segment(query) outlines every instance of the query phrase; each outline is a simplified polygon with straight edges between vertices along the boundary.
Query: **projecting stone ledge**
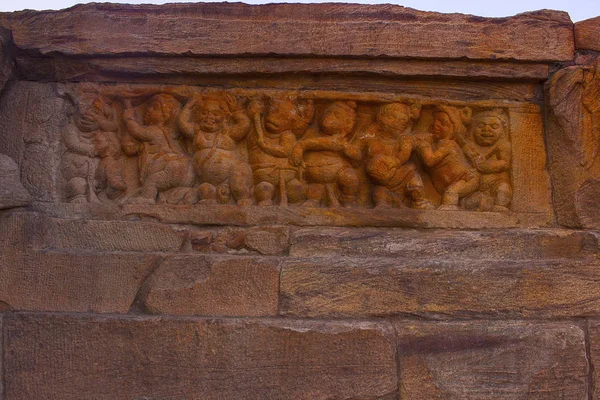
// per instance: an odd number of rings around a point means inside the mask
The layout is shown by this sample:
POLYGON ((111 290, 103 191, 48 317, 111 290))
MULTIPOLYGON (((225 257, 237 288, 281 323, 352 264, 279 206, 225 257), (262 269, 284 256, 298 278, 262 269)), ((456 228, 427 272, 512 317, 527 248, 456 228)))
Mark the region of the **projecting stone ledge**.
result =
POLYGON ((521 14, 507 18, 484 18, 469 15, 430 13, 392 5, 313 4, 280 4, 253 6, 242 4, 172 4, 167 8, 161 6, 101 4, 80 5, 60 11, 0 13, 0 25, 12 30, 17 47, 24 52, 41 54, 88 55, 129 55, 133 54, 158 55, 214 56, 253 55, 374 57, 474 59, 486 60, 563 61, 571 60, 574 52, 573 25, 567 13, 547 10, 521 14))
POLYGON ((600 16, 582 21, 575 24, 575 42, 577 50, 589 50, 600 51, 600 16))

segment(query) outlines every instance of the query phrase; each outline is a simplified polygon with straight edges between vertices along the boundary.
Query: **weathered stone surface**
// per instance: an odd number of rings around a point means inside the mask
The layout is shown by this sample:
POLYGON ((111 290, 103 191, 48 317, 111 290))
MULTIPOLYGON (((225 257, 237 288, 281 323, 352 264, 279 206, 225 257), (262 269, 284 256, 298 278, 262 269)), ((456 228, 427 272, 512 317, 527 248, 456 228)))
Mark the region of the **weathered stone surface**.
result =
POLYGON ((14 56, 12 46, 13 46, 11 32, 1 27, 0 28, 0 93, 4 88, 5 84, 14 77, 14 56))
MULTIPOLYGON (((4 372, 3 363, 3 357, 0 357, 0 400, 4 400, 4 377, 3 370, 4 372)), ((4 333, 3 324, 3 315, 4 314, 0 313, 0 332, 2 332, 0 336, 0 351, 3 356, 4 354, 3 333, 4 333)))
POLYGON ((105 317, 84 317, 36 314, 10 314, 5 317, 5 391, 8 399, 73 399, 82 397, 119 399, 176 397, 194 399, 380 399, 393 399, 397 390, 394 334, 388 326, 374 323, 340 323, 260 320, 212 319, 184 319, 105 317))
POLYGON ((395 324, 398 335, 400 382, 400 395, 402 399, 413 400, 429 399, 434 400, 459 399, 463 400, 480 399, 564 399, 581 400, 587 398, 588 385, 587 376, 588 369, 584 333, 578 326, 570 323, 549 323, 497 322, 479 322, 438 323, 400 322, 395 324))
POLYGON ((54 81, 114 81, 121 74, 145 76, 151 76, 158 81, 163 76, 168 80, 193 76, 197 80, 208 74, 218 79, 222 74, 249 74, 267 76, 276 76, 280 74, 340 74, 367 73, 390 77, 428 77, 435 75, 469 79, 496 78, 533 81, 541 81, 548 78, 548 65, 535 63, 517 63, 504 61, 484 62, 480 61, 406 60, 397 59, 393 60, 383 59, 377 61, 362 59, 298 57, 288 58, 266 57, 241 58, 177 57, 143 57, 95 58, 20 56, 17 60, 20 76, 29 80, 54 81))
POLYGON ((11 158, 0 153, 0 209, 16 207, 27 205, 31 200, 30 196, 26 189, 23 186, 20 180, 19 168, 11 158))
POLYGON ((58 189, 60 181, 60 172, 59 168, 61 155, 60 136, 60 130, 66 122, 69 105, 59 94, 59 85, 19 81, 13 85, 9 85, 3 93, 0 103, 0 152, 9 156, 20 166, 21 181, 34 200, 47 201, 58 200, 58 189))
POLYGON ((577 50, 589 50, 600 51, 600 15, 599 17, 593 18, 578 22, 574 25, 575 45, 577 50))
POLYGON ((176 256, 165 259, 145 283, 138 297, 138 307, 150 313, 159 314, 214 316, 276 316, 278 308, 279 271, 279 261, 272 258, 208 256, 176 256))
POLYGON ((10 310, 63 311, 111 313, 124 313, 128 312, 142 283, 157 261, 157 256, 128 253, 61 253, 45 252, 41 253, 0 246, 0 303, 4 303, 10 310))
POLYGON ((410 259, 481 260, 573 259, 595 258, 600 251, 599 237, 593 232, 574 231, 558 229, 532 230, 482 230, 476 231, 434 230, 355 228, 301 228, 295 230, 291 237, 290 255, 296 257, 399 257, 410 259))
POLYGON ((282 315, 301 317, 354 317, 402 315, 414 315, 431 318, 503 317, 538 318, 588 316, 600 315, 600 289, 597 284, 600 274, 598 260, 495 261, 491 260, 461 260, 431 261, 419 259, 359 258, 336 258, 291 259, 284 262, 280 281, 281 298, 280 311, 282 315))
POLYGON ((600 358, 600 320, 591 320, 587 322, 588 336, 590 351, 590 363, 593 367, 591 372, 592 388, 592 393, 590 398, 596 400, 600 399, 600 387, 597 382, 600 382, 600 371, 598 367, 600 358))
POLYGON ((35 203, 31 205, 35 211, 62 218, 75 215, 80 218, 118 220, 126 219, 158 221, 169 224, 215 225, 224 226, 249 226, 266 224, 274 225, 373 227, 439 228, 458 229, 498 229, 540 227, 550 226, 554 223, 550 215, 543 213, 515 213, 419 210, 405 208, 395 209, 380 209, 312 208, 298 207, 292 208, 252 206, 240 207, 232 205, 186 206, 154 205, 129 205, 121 207, 107 204, 35 203))
POLYGON ((598 182, 600 178, 600 89, 600 57, 591 64, 569 67, 558 71, 553 77, 547 88, 549 99, 547 133, 554 202, 559 223, 566 226, 596 228, 600 228, 600 216, 596 200, 600 192, 598 182))
POLYGON ((521 14, 515 17, 490 19, 465 15, 429 13, 391 5, 373 6, 341 4, 315 4, 307 5, 285 4, 254 6, 239 4, 199 4, 191 5, 175 4, 168 7, 96 4, 84 5, 57 12, 24 12, 0 15, 0 24, 12 30, 17 47, 28 52, 96 55, 136 53, 179 55, 260 55, 373 56, 496 59, 539 60, 570 60, 573 54, 572 23, 565 12, 546 11, 521 14), (77 29, 85 25, 85 30, 77 29))

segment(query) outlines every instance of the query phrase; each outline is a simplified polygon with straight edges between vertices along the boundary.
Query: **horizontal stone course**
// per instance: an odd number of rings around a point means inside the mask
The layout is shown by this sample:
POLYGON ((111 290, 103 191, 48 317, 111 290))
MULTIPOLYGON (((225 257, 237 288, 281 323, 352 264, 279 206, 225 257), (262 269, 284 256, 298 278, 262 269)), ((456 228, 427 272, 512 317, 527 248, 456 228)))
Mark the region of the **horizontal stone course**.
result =
POLYGON ((359 322, 351 323, 241 319, 181 319, 146 317, 110 317, 12 313, 5 316, 5 379, 7 400, 56 399, 130 399, 134 398, 229 399, 396 399, 397 383, 394 336, 392 329, 386 324, 359 322))
POLYGON ((540 11, 507 18, 484 18, 465 15, 431 13, 390 5, 369 6, 344 4, 318 4, 306 5, 292 4, 252 6, 243 4, 215 5, 206 4, 190 5, 174 4, 167 9, 154 6, 112 5, 97 4, 79 6, 56 12, 26 12, 0 14, 0 25, 12 30, 16 46, 25 51, 44 54, 60 53, 70 55, 158 54, 163 55, 256 55, 340 56, 436 58, 505 59, 545 61, 571 60, 573 55, 572 23, 566 13, 555 11, 540 11))
POLYGON ((594 231, 576 231, 560 229, 528 229, 467 231, 461 230, 380 229, 374 228, 355 229, 341 228, 313 228, 295 228, 291 237, 290 255, 296 257, 339 257, 343 256, 362 257, 388 257, 417 259, 465 259, 484 260, 571 259, 596 258, 600 250, 599 236, 594 231))
POLYGON ((400 321, 394 325, 397 330, 400 378, 400 398, 410 400, 460 399, 464 400, 487 399, 537 399, 541 400, 560 399, 582 400, 588 398, 588 365, 586 357, 584 331, 578 326, 568 322, 532 323, 513 321, 496 321, 436 323, 400 321))
POLYGON ((597 260, 534 260, 530 261, 466 260, 433 260, 376 258, 339 257, 335 258, 311 258, 286 260, 282 266, 280 311, 282 315, 298 317, 343 318, 380 317, 398 315, 413 315, 430 318, 548 318, 594 316, 600 313, 600 291, 598 284, 600 269, 597 260))
POLYGON ((144 311, 154 314, 217 316, 276 316, 278 309, 279 270, 279 261, 273 258, 243 257, 176 256, 165 259, 147 281, 141 290, 138 299, 139 305, 144 311))

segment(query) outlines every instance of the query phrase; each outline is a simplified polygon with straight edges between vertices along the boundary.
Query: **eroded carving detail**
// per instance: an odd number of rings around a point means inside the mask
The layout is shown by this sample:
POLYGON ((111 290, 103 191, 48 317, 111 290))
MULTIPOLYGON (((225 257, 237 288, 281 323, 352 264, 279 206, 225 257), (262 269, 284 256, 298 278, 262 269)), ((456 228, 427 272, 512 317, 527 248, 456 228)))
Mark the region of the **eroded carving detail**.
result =
POLYGON ((275 95, 264 94, 242 95, 225 91, 200 93, 184 87, 164 89, 100 90, 88 107, 81 107, 64 130, 63 176, 65 180, 65 199, 74 202, 113 202, 132 204, 226 204, 270 206, 339 207, 407 207, 418 209, 505 211, 509 209, 512 195, 510 179, 511 150, 507 112, 501 109, 487 109, 407 101, 385 102, 319 98, 298 93, 275 95))

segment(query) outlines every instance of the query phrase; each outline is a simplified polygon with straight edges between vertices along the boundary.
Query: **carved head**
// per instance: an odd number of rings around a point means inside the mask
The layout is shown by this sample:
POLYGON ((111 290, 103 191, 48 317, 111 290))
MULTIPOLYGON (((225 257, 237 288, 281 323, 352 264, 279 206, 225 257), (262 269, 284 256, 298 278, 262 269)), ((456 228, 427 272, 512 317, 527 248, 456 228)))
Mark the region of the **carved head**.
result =
POLYGON ((107 120, 107 119, 112 120, 114 115, 114 110, 105 100, 98 96, 86 110, 78 110, 75 116, 74 121, 79 130, 83 132, 92 132, 101 129, 101 122, 107 120))
POLYGON ((459 108, 451 106, 441 105, 437 105, 433 113, 434 120, 432 126, 432 133, 437 140, 448 139, 454 139, 455 135, 458 134, 463 135, 467 130, 466 126, 470 123, 472 111, 469 107, 459 108))
POLYGON ((230 111, 227 101, 223 96, 209 95, 202 97, 198 104, 196 111, 196 116, 200 129, 205 132, 215 132, 222 129, 225 118, 230 111))
POLYGON ((505 135, 508 127, 508 122, 506 117, 501 110, 493 110, 481 112, 475 115, 471 129, 471 133, 474 141, 477 144, 484 147, 491 146, 498 142, 499 139, 505 135))
POLYGON ((402 103, 391 103, 381 106, 376 117, 377 122, 381 131, 385 135, 395 137, 405 132, 410 125, 420 116, 420 105, 414 105, 410 106, 402 103))
POLYGON ((268 112, 265 119, 265 126, 269 132, 279 134, 289 130, 293 132, 297 137, 304 133, 314 114, 314 105, 312 100, 295 100, 287 98, 272 98, 269 102, 268 112))
POLYGON ((323 132, 328 135, 338 135, 347 136, 353 129, 356 122, 356 112, 357 104, 353 101, 336 101, 327 106, 321 118, 320 125, 323 132))
POLYGON ((165 125, 175 120, 180 110, 180 103, 173 96, 166 94, 157 94, 151 98, 146 108, 143 119, 144 119, 144 124, 149 125, 165 125))

